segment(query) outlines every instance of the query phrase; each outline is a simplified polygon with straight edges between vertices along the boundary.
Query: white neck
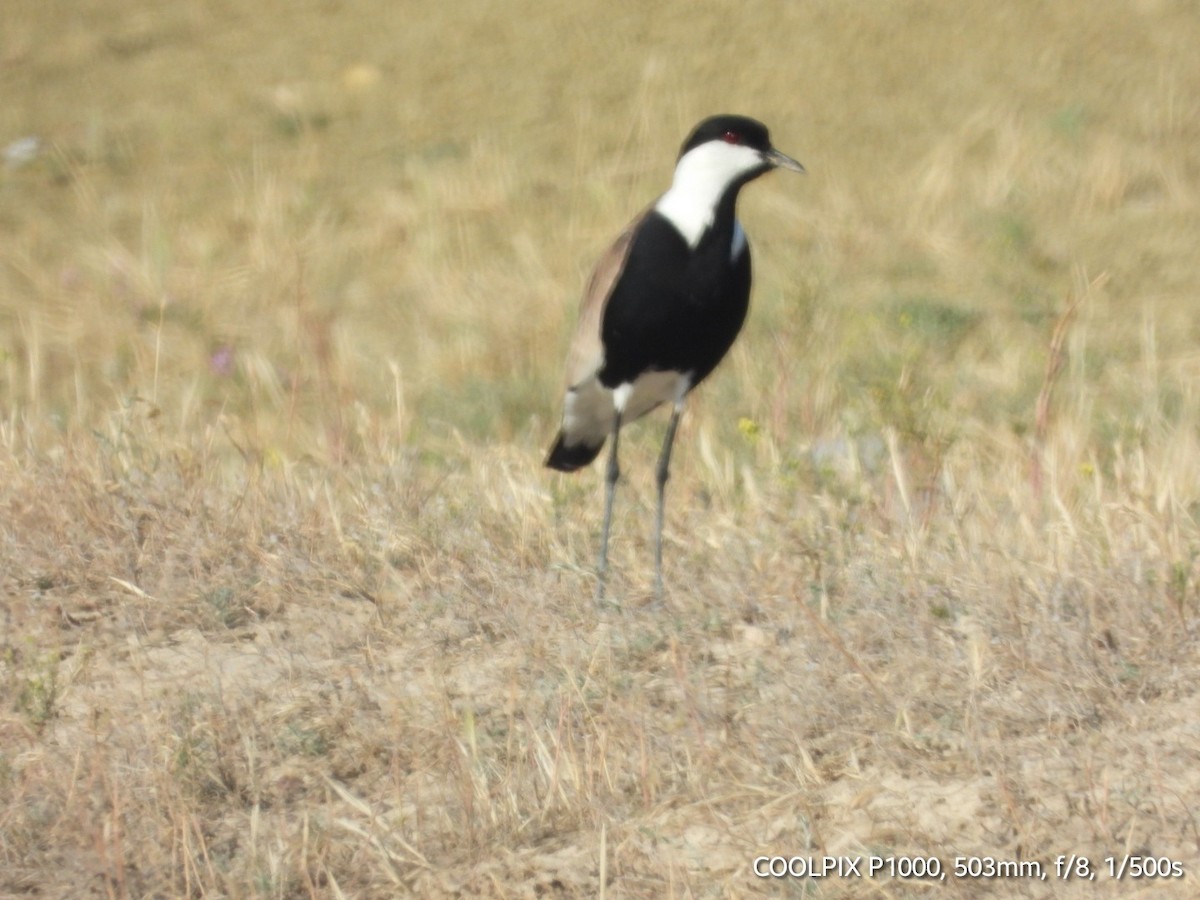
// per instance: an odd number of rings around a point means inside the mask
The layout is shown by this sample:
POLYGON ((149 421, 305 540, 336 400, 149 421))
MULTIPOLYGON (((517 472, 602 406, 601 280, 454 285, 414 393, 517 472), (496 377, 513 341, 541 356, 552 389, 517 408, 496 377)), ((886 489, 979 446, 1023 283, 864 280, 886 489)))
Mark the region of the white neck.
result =
POLYGON ((749 147, 717 141, 712 141, 694 148, 681 157, 677 165, 671 187, 655 204, 655 209, 672 223, 691 248, 695 248, 714 221, 717 207, 730 185, 751 171, 762 166, 762 153, 749 147))

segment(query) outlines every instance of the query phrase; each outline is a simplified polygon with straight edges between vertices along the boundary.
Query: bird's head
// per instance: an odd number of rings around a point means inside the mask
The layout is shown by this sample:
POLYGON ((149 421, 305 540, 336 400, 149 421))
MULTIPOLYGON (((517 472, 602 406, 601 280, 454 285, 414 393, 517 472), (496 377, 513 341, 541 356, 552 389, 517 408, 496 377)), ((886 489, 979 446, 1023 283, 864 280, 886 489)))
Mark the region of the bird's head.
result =
POLYGON ((736 115, 718 115, 706 119, 699 123, 682 145, 677 164, 677 174, 683 174, 690 180, 702 180, 722 191, 726 188, 741 185, 775 168, 781 168, 801 173, 806 171, 800 163, 772 146, 767 127, 755 119, 736 115))

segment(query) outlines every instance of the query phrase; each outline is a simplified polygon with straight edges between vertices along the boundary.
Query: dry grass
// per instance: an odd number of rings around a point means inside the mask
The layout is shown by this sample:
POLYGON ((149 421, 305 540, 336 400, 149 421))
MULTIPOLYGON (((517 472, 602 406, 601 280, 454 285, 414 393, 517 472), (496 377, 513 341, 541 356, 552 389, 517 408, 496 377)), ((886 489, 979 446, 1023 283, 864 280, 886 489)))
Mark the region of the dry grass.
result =
POLYGON ((127 896, 909 896, 927 887, 897 880, 758 881, 749 868, 757 855, 970 854, 1047 862, 1049 880, 948 881, 950 896, 1191 896, 1200 866, 1200 671, 1195 634, 1200 596, 1200 414, 1196 247, 1200 245, 1200 24, 1188 2, 960 4, 594 4, 597 15, 484 2, 434 13, 387 4, 129 5, 14 1, 0 10, 0 378, 0 895, 127 896), (671 154, 691 121, 722 108, 762 116, 811 177, 753 185, 742 209, 758 253, 755 305, 744 339, 686 416, 668 513, 667 606, 650 608, 653 421, 631 431, 613 544, 617 612, 590 604, 600 476, 551 477, 539 465, 557 413, 558 363, 588 259, 667 178, 671 154), (1187 868, 1184 880, 1115 882, 1102 860, 1127 853, 1169 856, 1187 868), (1095 883, 1055 881, 1056 856, 1085 853, 1100 873, 1095 883))

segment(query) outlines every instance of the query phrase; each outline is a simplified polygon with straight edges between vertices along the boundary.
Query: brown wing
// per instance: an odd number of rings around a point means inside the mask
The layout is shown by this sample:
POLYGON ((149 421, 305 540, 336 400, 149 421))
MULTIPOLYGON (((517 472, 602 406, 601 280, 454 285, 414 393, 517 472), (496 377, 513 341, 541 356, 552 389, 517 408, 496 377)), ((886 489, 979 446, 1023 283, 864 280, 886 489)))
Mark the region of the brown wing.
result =
POLYGON ((595 266, 581 301, 577 326, 567 355, 566 372, 568 389, 593 375, 603 364, 604 358, 601 331, 604 313, 610 297, 625 267, 637 228, 649 212, 648 207, 632 221, 603 255, 595 266))

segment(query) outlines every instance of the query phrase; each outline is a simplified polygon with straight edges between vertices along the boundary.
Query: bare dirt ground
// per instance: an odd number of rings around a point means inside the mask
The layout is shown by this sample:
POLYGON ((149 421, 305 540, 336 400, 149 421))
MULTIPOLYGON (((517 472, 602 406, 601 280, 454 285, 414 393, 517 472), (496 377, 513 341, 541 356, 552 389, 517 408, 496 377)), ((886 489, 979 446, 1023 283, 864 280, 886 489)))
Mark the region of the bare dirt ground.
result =
MULTIPOLYGON (((211 491, 172 465, 127 484, 69 478, 52 493, 44 476, 6 472, 10 560, 7 579, 6 841, 11 850, 4 891, 37 893, 474 894, 598 894, 651 895, 793 891, 839 896, 910 896, 922 885, 882 877, 782 884, 749 875, 757 856, 938 857, 953 895, 1073 896, 1188 895, 1196 861, 1197 701, 1195 643, 1163 589, 1136 572, 1137 521, 1102 554, 1050 521, 1051 545, 1005 555, 966 512, 956 533, 906 534, 879 497, 854 504, 774 492, 743 513, 683 512, 674 521, 672 589, 664 609, 646 607, 649 547, 622 529, 623 611, 595 609, 586 572, 562 568, 593 536, 585 525, 553 529, 536 461, 502 453, 436 479, 404 464, 378 473, 250 478, 236 496, 211 491), (1104 860, 1129 854, 1180 863, 1186 878, 1115 882, 1104 860), (954 858, 975 856, 1008 865, 1038 860, 1048 878, 954 879, 954 858), (1054 860, 1074 854, 1090 859, 1097 882, 1058 881, 1054 860), (453 506, 473 491, 484 501, 471 521, 453 506)), ((678 496, 702 504, 686 477, 678 496)), ((648 521, 648 489, 636 510, 648 521)))

